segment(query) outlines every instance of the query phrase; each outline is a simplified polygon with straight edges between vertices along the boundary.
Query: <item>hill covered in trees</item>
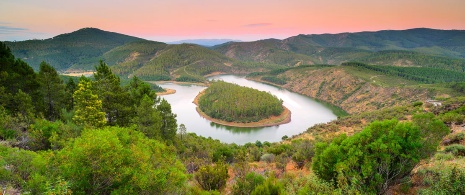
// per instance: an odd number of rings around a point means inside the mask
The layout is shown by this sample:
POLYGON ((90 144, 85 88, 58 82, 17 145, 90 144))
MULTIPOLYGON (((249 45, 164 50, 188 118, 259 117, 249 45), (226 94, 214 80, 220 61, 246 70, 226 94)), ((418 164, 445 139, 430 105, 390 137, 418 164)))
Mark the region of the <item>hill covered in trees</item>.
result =
POLYGON ((274 96, 266 92, 221 81, 214 81, 205 91, 203 95, 198 99, 199 108, 210 117, 230 122, 246 123, 259 121, 263 119, 266 119, 272 116, 279 116, 284 110, 281 100, 274 96))
MULTIPOLYGON (((275 59, 277 55, 273 52, 284 53, 288 53, 287 58, 293 58, 287 61, 290 64, 296 64, 291 62, 300 60, 304 64, 339 64, 343 62, 351 61, 372 55, 374 52, 387 50, 406 51, 414 51, 424 54, 412 58, 425 58, 425 54, 429 58, 433 58, 438 56, 463 59, 465 56, 465 50, 463 41, 465 37, 465 31, 457 30, 412 29, 408 30, 394 30, 388 31, 366 32, 331 34, 299 35, 280 40, 263 40, 252 42, 233 42, 215 46, 214 49, 230 57, 237 59, 243 59, 255 61, 262 61, 266 60, 278 62, 285 58, 275 59), (304 60, 302 55, 307 56, 308 61, 304 60)), ((398 65, 425 65, 416 63, 411 60, 410 64, 406 62, 398 61, 398 65)), ((391 64, 393 59, 378 60, 380 64, 391 64)), ((406 56, 398 56, 394 58, 402 59, 406 56)))
POLYGON ((123 77, 130 77, 135 74, 145 80, 170 80, 202 82, 204 76, 213 73, 247 74, 253 72, 294 67, 302 65, 325 64, 338 65, 345 62, 354 61, 378 65, 417 66, 464 71, 465 50, 463 44, 464 31, 454 30, 414 29, 404 30, 314 35, 300 35, 281 40, 271 39, 248 42, 230 42, 215 46, 209 49, 193 44, 172 45, 105 31, 93 28, 85 28, 71 33, 59 35, 50 39, 13 42, 5 42, 11 49, 14 55, 31 65, 34 70, 38 70, 40 62, 45 61, 60 72, 92 70, 94 64, 103 59, 112 68, 114 72, 123 77))
MULTIPOLYGON (((74 79, 63 81, 53 67, 44 61, 36 73, 28 64, 14 56, 3 42, 0 46, 0 141, 0 184, 8 193, 53 194, 309 194, 381 194, 385 193, 460 194, 464 192, 465 173, 463 157, 465 153, 465 131, 463 127, 465 116, 465 100, 462 96, 453 98, 437 95, 456 88, 442 82, 447 71, 435 74, 396 67, 361 65, 331 66, 327 65, 288 67, 254 75, 275 77, 286 82, 283 87, 341 105, 356 113, 325 124, 315 125, 302 134, 292 138, 283 137, 283 143, 258 142, 241 145, 228 144, 189 133, 184 125, 179 125, 169 103, 156 97, 150 86, 134 76, 128 84, 122 86, 120 79, 104 61, 95 64, 95 72, 92 78, 81 77, 76 84, 74 79), (436 95, 443 105, 437 106, 419 101, 406 103, 413 100, 424 100, 431 95, 436 95), (435 83, 425 85, 410 76, 432 79, 435 83), (398 73, 406 74, 405 78, 398 73)), ((455 96, 461 92, 449 93, 455 96)))
POLYGON ((50 64, 56 69, 60 71, 71 69, 82 70, 89 70, 93 69, 92 63, 93 64, 102 58, 102 55, 106 52, 118 46, 120 46, 130 42, 144 40, 139 38, 111 32, 101 30, 94 28, 84 28, 73 32, 59 35, 49 39, 41 40, 33 40, 13 42, 5 42, 15 56, 30 64, 34 70, 38 70, 40 62, 44 61, 50 64))

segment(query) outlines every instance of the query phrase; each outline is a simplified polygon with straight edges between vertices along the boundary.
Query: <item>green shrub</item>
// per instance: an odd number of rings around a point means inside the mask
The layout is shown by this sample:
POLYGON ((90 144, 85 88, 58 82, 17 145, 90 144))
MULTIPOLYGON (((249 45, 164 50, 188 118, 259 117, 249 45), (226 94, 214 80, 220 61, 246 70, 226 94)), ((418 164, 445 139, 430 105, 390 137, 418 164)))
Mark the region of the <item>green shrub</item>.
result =
POLYGON ((439 160, 450 160, 454 159, 454 155, 450 153, 437 153, 434 155, 434 159, 439 160))
POLYGON ((237 195, 249 195, 256 187, 257 186, 263 184, 265 180, 263 176, 254 172, 249 172, 244 178, 240 178, 238 179, 233 187, 232 192, 232 194, 237 195))
POLYGON ((450 141, 449 143, 459 143, 463 140, 464 140, 465 137, 465 133, 461 132, 453 134, 452 133, 449 137, 450 141))
POLYGON ((446 146, 444 151, 450 153, 454 154, 456 156, 465 156, 465 146, 463 145, 457 144, 453 144, 449 146, 446 146))
POLYGON ((221 162, 216 163, 218 164, 212 165, 207 165, 202 167, 195 173, 194 177, 198 184, 205 190, 219 190, 223 188, 226 184, 226 182, 229 176, 228 173, 228 169, 227 165, 221 162))
POLYGON ((428 187, 423 189, 419 189, 419 194, 424 195, 448 194, 464 194, 465 190, 465 170, 455 167, 451 169, 442 169, 438 172, 426 173, 423 176, 424 185, 428 185, 428 187))
POLYGON ((251 195, 275 195, 284 194, 284 188, 282 183, 278 181, 272 176, 271 176, 267 178, 267 179, 263 184, 259 185, 252 191, 251 195))
POLYGON ((265 162, 270 163, 274 161, 275 156, 274 154, 266 153, 268 154, 264 154, 260 157, 260 161, 264 161, 265 162))
POLYGON ((422 157, 428 157, 430 148, 436 148, 443 132, 431 127, 437 127, 435 120, 431 120, 426 116, 422 116, 418 118, 414 117, 417 121, 431 121, 421 127, 409 122, 398 122, 397 120, 377 121, 373 122, 360 132, 350 137, 343 135, 336 138, 329 144, 325 143, 317 143, 312 167, 316 174, 326 181, 335 181, 339 185, 343 185, 348 184, 353 187, 362 189, 366 193, 374 193, 381 194, 385 192, 389 186, 398 180, 408 175, 422 157), (431 140, 425 143, 423 136, 430 136, 431 140), (437 135, 424 135, 422 134, 439 134, 437 135))

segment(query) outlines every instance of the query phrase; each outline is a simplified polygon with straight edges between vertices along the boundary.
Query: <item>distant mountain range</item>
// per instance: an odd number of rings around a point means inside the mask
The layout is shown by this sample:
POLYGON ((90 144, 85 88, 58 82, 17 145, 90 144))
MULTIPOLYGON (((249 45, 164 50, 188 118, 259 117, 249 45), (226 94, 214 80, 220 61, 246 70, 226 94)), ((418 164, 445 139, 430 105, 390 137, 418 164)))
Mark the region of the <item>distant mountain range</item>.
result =
POLYGON ((190 44, 195 44, 203 46, 209 47, 225 43, 230 42, 241 42, 240 40, 226 39, 190 39, 186 40, 182 40, 171 42, 166 42, 169 44, 181 44, 185 43, 190 44))
POLYGON ((163 80, 176 79, 189 81, 202 80, 204 75, 217 72, 236 73, 248 73, 303 65, 322 64, 338 65, 344 62, 355 61, 378 65, 413 66, 422 66, 446 69, 465 72, 465 30, 437 30, 424 28, 405 30, 351 33, 308 35, 298 35, 281 40, 275 39, 269 39, 250 42, 224 42, 229 40, 222 39, 210 40, 188 40, 182 42, 193 42, 197 44, 168 44, 139 38, 93 28, 84 28, 71 33, 59 35, 50 39, 13 42, 4 42, 9 46, 16 57, 21 58, 37 70, 41 61, 46 61, 60 71, 81 70, 92 70, 101 58, 117 73, 123 76, 137 75, 148 80, 163 80), (215 44, 215 46, 208 48, 199 45, 209 46, 215 44))

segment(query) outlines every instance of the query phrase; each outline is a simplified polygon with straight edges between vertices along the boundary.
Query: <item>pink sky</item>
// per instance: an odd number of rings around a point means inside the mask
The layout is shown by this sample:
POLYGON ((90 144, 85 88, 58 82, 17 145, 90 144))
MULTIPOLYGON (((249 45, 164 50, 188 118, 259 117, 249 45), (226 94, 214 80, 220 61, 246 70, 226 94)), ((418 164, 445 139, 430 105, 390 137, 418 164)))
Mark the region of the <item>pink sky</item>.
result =
POLYGON ((84 27, 93 27, 158 41, 171 41, 185 39, 214 38, 226 38, 237 39, 246 41, 269 38, 285 38, 299 34, 313 34, 405 29, 423 27, 441 29, 465 29, 465 0, 391 0, 387 1, 377 0, 230 0, 130 0, 81 0, 77 1, 57 0, 0 0, 0 40, 20 40, 36 38, 49 38, 59 34, 71 32, 84 27))

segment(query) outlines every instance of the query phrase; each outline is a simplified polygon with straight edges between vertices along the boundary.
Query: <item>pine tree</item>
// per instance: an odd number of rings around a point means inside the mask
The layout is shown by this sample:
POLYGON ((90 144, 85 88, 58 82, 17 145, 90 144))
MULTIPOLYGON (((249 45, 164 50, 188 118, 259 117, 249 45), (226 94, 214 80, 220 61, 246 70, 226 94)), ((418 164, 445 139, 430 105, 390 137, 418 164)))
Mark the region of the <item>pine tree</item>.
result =
POLYGON ((161 116, 160 112, 153 107, 154 105, 154 100, 149 97, 150 96, 145 95, 136 110, 136 116, 133 122, 137 125, 137 129, 145 134, 147 137, 152 138, 156 138, 160 139, 161 135, 160 131, 162 124, 161 116))
POLYGON ((158 106, 157 105, 157 110, 160 112, 162 120, 161 133, 161 137, 166 141, 171 141, 175 138, 176 134, 177 128, 176 114, 172 113, 171 106, 164 98, 158 106))
POLYGON ((123 126, 128 126, 130 123, 130 121, 134 115, 134 109, 132 100, 130 97, 128 92, 123 89, 120 85, 120 78, 112 73, 111 69, 102 61, 100 61, 100 65, 96 67, 96 73, 94 74, 95 82, 93 83, 94 89, 96 93, 102 102, 102 107, 108 121, 108 124, 112 126, 116 125, 123 126))
POLYGON ((40 84, 40 91, 42 95, 43 99, 43 109, 44 115, 47 120, 54 121, 60 118, 60 110, 64 105, 65 91, 65 87, 63 82, 54 68, 48 64, 43 61, 40 65, 40 70, 38 76, 38 80, 40 84))
POLYGON ((102 110, 102 101, 98 99, 98 95, 93 94, 92 89, 92 84, 89 80, 85 79, 81 79, 78 85, 78 87, 73 96, 75 103, 75 114, 73 118, 74 122, 79 125, 82 125, 86 127, 98 127, 96 128, 103 127, 106 123, 105 114, 102 110))
POLYGON ((74 83, 74 79, 70 78, 69 79, 66 84, 65 91, 65 105, 67 110, 69 111, 73 109, 74 108, 74 104, 73 95, 77 87, 75 81, 74 83))

